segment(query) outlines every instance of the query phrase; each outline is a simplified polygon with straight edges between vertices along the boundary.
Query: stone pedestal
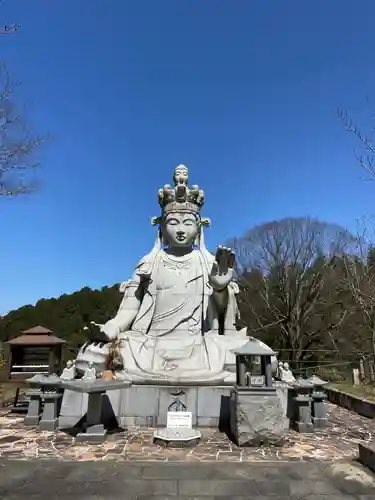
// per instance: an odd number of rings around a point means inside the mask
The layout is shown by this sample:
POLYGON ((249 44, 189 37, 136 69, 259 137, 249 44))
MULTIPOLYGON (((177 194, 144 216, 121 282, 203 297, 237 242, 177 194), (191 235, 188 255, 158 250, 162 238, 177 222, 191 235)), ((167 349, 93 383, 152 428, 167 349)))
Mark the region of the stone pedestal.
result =
POLYGON ((105 391, 99 392, 93 392, 88 394, 88 406, 87 411, 86 422, 83 428, 83 432, 79 433, 76 438, 77 441, 98 441, 100 442, 104 440, 107 432, 103 425, 101 421, 102 407, 102 398, 105 391))
POLYGON ((27 414, 24 420, 24 426, 38 426, 40 419, 42 403, 42 392, 40 388, 30 388, 26 393, 26 397, 29 398, 29 401, 27 414))
POLYGON ((59 404, 62 394, 56 391, 47 391, 43 393, 42 398, 44 404, 43 411, 41 419, 39 423, 39 429, 46 431, 53 431, 57 429, 58 425, 58 414, 59 404))
POLYGON ((195 429, 189 428, 162 428, 154 431, 153 440, 154 444, 168 446, 179 447, 190 446, 198 444, 201 438, 201 432, 195 429))
POLYGON ((293 427, 300 433, 309 433, 313 431, 312 419, 311 412, 311 397, 306 394, 300 394, 295 397, 296 409, 296 419, 293 423, 293 427))
POLYGON ((231 431, 236 442, 240 446, 257 446, 261 444, 281 444, 283 440, 283 434, 285 430, 285 414, 279 397, 275 388, 271 387, 267 388, 245 387, 240 387, 236 386, 231 390, 230 403, 231 416, 230 414, 231 431))
MULTIPOLYGON (((108 399, 112 412, 116 416, 120 427, 137 426, 163 427, 167 425, 167 414, 169 407, 174 400, 174 394, 182 392, 180 398, 192 414, 192 426, 200 428, 218 428, 228 427, 230 416, 230 395, 233 385, 221 386, 162 386, 157 384, 151 385, 134 385, 122 390, 112 390, 107 392, 108 399)), ((67 428, 75 426, 87 412, 88 398, 88 393, 74 391, 64 385, 65 389, 60 413, 59 424, 60 428, 67 428)), ((280 382, 275 382, 275 386, 284 410, 283 420, 288 428, 290 415, 288 409, 291 401, 291 389, 287 384, 280 382)), ((103 409, 106 418, 107 404, 103 409)))
POLYGON ((328 422, 327 414, 328 406, 326 400, 326 394, 322 391, 314 391, 312 394, 312 423, 314 428, 317 429, 326 427, 328 422))
POLYGON ((86 380, 67 381, 62 383, 62 386, 66 389, 76 392, 88 395, 86 422, 81 430, 76 437, 76 441, 89 441, 100 442, 104 441, 106 434, 106 430, 102 422, 102 400, 103 396, 107 391, 123 389, 131 386, 131 382, 127 381, 122 381, 97 379, 92 381, 86 380))

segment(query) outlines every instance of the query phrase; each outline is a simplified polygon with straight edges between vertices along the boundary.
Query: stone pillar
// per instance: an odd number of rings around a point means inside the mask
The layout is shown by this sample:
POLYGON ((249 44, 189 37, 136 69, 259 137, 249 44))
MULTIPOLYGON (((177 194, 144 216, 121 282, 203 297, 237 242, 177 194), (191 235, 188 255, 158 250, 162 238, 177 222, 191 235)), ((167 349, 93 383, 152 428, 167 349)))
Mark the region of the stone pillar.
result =
POLYGON ((42 417, 39 424, 39 429, 47 431, 55 431, 58 426, 58 413, 59 405, 62 394, 54 390, 48 390, 44 392, 42 397, 44 404, 43 412, 42 417))
POLYGON ((238 386, 246 386, 246 374, 247 370, 246 369, 245 356, 244 356, 238 355, 240 356, 236 356, 236 382, 238 386))
POLYGON ((264 360, 265 371, 264 376, 265 374, 265 383, 266 387, 272 387, 272 372, 271 357, 269 356, 264 357, 265 361, 264 360))
POLYGON ((328 422, 327 413, 327 409, 326 394, 321 390, 316 389, 312 394, 312 418, 313 428, 317 429, 326 427, 328 422))
POLYGON ((102 409, 102 398, 104 391, 102 392, 96 392, 88 393, 88 405, 87 409, 86 422, 84 432, 79 433, 76 437, 77 441, 93 441, 100 442, 104 441, 106 435, 106 431, 103 424, 101 423, 102 409))
POLYGON ((301 433, 309 433, 313 431, 312 419, 311 410, 311 397, 307 394, 298 394, 294 399, 296 406, 296 420, 294 423, 295 430, 301 433))
POLYGON ((359 362, 359 369, 360 377, 361 381, 364 381, 366 377, 365 370, 364 360, 362 357, 359 362))
POLYGON ((42 402, 42 392, 40 388, 30 388, 26 393, 26 395, 29 399, 28 409, 27 414, 24 420, 24 426, 38 426, 40 419, 41 410, 42 402))
POLYGON ((356 368, 352 370, 352 384, 355 386, 360 385, 360 376, 359 369, 356 368))

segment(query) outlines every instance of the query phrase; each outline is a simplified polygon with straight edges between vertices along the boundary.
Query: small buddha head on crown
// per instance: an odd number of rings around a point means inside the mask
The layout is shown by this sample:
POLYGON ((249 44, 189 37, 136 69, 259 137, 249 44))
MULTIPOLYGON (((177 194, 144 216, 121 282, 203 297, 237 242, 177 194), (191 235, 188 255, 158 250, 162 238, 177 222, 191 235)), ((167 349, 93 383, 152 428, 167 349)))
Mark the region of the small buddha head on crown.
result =
POLYGON ((202 221, 200 215, 200 211, 204 203, 204 193, 198 186, 194 185, 190 188, 188 186, 188 169, 183 165, 179 165, 175 168, 173 176, 174 188, 168 184, 158 191, 158 198, 162 213, 160 218, 155 219, 155 223, 159 223, 165 243, 171 247, 188 247, 193 245, 197 238, 202 221))

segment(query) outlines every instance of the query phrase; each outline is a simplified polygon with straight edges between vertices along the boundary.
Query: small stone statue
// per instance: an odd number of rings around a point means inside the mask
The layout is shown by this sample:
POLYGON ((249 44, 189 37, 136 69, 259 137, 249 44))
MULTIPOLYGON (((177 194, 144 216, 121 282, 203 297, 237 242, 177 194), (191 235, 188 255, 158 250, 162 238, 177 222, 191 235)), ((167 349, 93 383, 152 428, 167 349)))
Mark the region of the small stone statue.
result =
POLYGON ((82 380, 89 381, 97 380, 96 379, 96 369, 93 362, 91 360, 88 364, 88 366, 86 369, 82 378, 82 380))
POLYGON ((76 375, 75 362, 76 361, 68 360, 66 364, 66 366, 63 371, 60 378, 64 380, 74 380, 76 375))
POLYGON ((277 375, 278 379, 282 380, 284 368, 284 364, 281 360, 278 364, 277 375))
POLYGON ((281 376, 280 377, 281 381, 288 383, 292 383, 296 381, 296 380, 291 371, 288 363, 286 361, 283 365, 281 372, 281 376))

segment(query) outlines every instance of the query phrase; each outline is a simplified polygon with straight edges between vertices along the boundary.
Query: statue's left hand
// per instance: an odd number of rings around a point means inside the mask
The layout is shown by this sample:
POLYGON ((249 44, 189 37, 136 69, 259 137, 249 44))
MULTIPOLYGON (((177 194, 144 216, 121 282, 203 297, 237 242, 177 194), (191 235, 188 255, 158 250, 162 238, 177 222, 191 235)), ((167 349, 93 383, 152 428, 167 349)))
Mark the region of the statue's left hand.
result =
POLYGON ((226 289, 230 282, 232 281, 234 272, 233 270, 235 261, 235 255, 233 251, 229 248, 219 246, 217 249, 215 258, 209 278, 210 285, 212 286, 215 291, 220 291, 226 289))

